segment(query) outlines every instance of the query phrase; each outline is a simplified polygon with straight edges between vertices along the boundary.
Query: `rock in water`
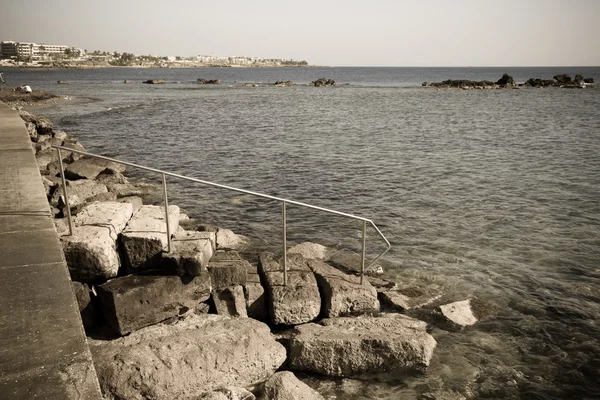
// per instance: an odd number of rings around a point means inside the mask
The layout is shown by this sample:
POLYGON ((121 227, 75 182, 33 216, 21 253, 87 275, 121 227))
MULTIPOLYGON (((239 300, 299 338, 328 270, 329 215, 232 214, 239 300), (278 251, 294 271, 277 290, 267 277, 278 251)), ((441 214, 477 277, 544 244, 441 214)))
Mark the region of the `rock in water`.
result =
POLYGON ((381 309, 376 290, 365 278, 363 284, 360 283, 360 277, 348 275, 321 261, 316 260, 308 261, 309 268, 315 273, 322 296, 322 309, 325 317, 336 317, 345 315, 372 312, 377 312, 381 309))
POLYGON ((107 169, 121 173, 125 171, 125 166, 111 161, 90 157, 84 157, 70 164, 65 167, 65 177, 70 180, 87 179, 94 179, 101 173, 107 169))
POLYGON ((467 326, 475 324, 478 320, 474 315, 471 308, 471 304, 470 299, 460 301, 440 306, 440 310, 443 315, 449 320, 455 324, 461 326, 467 326))
POLYGON ((347 377, 363 374, 375 374, 388 371, 424 371, 429 364, 436 345, 435 339, 426 332, 426 323, 400 314, 386 314, 381 317, 361 317, 355 318, 345 317, 325 319, 319 324, 310 323, 296 327, 298 334, 291 340, 289 361, 291 370, 309 371, 330 376, 347 377))
POLYGON ((269 254, 265 253, 260 255, 260 273, 263 275, 268 297, 271 321, 275 324, 295 325, 304 323, 314 320, 319 315, 321 308, 321 298, 315 277, 302 256, 297 254, 289 254, 287 262, 287 286, 284 285, 283 267, 269 254))
POLYGON ((286 371, 280 371, 267 380, 264 387, 264 400, 294 400, 298 399, 315 400, 324 400, 324 397, 297 378, 292 372, 286 371))
POLYGON ((172 325, 160 324, 142 329, 126 337, 111 341, 89 341, 97 373, 104 396, 109 399, 191 399, 223 386, 246 387, 268 378, 282 365, 286 358, 285 348, 275 340, 266 324, 252 319, 234 319, 213 315, 198 316, 191 314, 184 319, 172 325))
POLYGON ((287 252, 289 254, 295 253, 300 254, 307 260, 316 259, 326 259, 327 255, 328 248, 324 246, 317 243, 308 242, 304 242, 288 249, 287 252))

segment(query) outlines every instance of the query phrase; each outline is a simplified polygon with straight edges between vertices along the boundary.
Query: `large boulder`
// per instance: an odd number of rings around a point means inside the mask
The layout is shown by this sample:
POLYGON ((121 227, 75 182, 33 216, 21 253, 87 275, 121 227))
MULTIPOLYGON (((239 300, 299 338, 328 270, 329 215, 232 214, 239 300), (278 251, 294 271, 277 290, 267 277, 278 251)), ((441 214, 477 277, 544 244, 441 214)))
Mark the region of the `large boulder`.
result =
POLYGON ((317 243, 309 242, 304 242, 297 245, 290 247, 287 251, 288 254, 294 254, 292 253, 301 254, 306 260, 317 259, 326 259, 329 250, 327 247, 317 243))
POLYGON ((333 317, 371 312, 378 312, 380 308, 376 290, 365 278, 362 284, 360 282, 360 277, 346 274, 327 264, 318 260, 312 260, 307 262, 314 274, 321 291, 323 316, 328 317, 333 317))
POLYGON ((281 371, 276 373, 265 382, 262 400, 295 400, 299 399, 314 400, 324 400, 324 397, 301 381, 290 371, 281 371))
POLYGON ((209 262, 207 267, 211 276, 212 285, 215 289, 219 289, 237 285, 245 285, 247 280, 247 269, 249 265, 248 261, 242 259, 237 252, 233 251, 226 252, 222 251, 217 251, 209 262))
POLYGON ((89 204, 82 208, 74 219, 74 225, 77 226, 89 225, 94 226, 102 226, 108 228, 114 241, 116 241, 119 234, 123 231, 133 214, 133 206, 128 203, 123 203, 111 201, 109 202, 97 202, 89 204))
POLYGON ((247 387, 269 378, 286 360, 286 349, 275 340, 267 325, 249 318, 233 319, 215 315, 190 315, 174 324, 159 324, 139 330, 126 337, 111 341, 89 341, 101 388, 106 399, 173 399, 196 398, 204 393, 225 386, 247 387))
POLYGON ((283 266, 275 260, 271 254, 265 253, 260 256, 259 266, 267 291, 271 321, 275 324, 296 325, 311 321, 318 317, 321 310, 321 298, 315 277, 304 258, 298 254, 289 254, 287 262, 287 287, 284 282, 283 266))
MULTIPOLYGON (((156 262, 163 250, 166 250, 168 245, 167 232, 167 221, 164 207, 160 206, 147 205, 143 205, 132 217, 121 235, 121 240, 123 252, 125 256, 125 262, 126 272, 131 273, 142 270, 156 268, 156 262)), ((168 211, 168 215, 171 232, 173 235, 177 229, 180 210, 178 206, 170 205, 168 211)))
MULTIPOLYGON (((76 207, 83 204, 90 199, 97 195, 108 192, 107 187, 92 180, 80 180, 76 181, 67 181, 67 190, 69 201, 69 207, 76 207)), ((64 205, 64 192, 61 183, 59 186, 54 192, 50 200, 50 204, 54 206, 59 206, 64 205)))
POLYGON ((219 228, 216 234, 216 242, 217 248, 222 249, 237 249, 243 246, 248 240, 246 236, 236 234, 232 231, 228 229, 223 228, 219 228))
POLYGON ((176 275, 183 276, 187 275, 196 276, 207 271, 207 267, 209 260, 213 255, 214 243, 201 232, 189 231, 179 231, 173 236, 171 252, 161 254, 162 259, 161 263, 163 268, 176 275))
POLYGON ((504 73, 502 77, 496 82, 496 84, 501 86, 502 87, 511 87, 516 86, 516 82, 514 80, 511 76, 505 73, 504 73))
POLYGON ((121 164, 106 160, 92 157, 83 157, 66 166, 65 169, 65 177, 70 180, 87 179, 94 179, 101 173, 107 169, 121 173, 125 171, 125 166, 121 164))
POLYGON ((244 388, 234 387, 221 387, 212 391, 204 393, 195 400, 255 400, 256 398, 253 393, 249 391, 244 388))
POLYGON ((116 277, 120 266, 120 261, 115 242, 112 236, 110 229, 106 227, 85 225, 73 228, 73 235, 69 236, 62 236, 61 240, 65 257, 72 279, 81 282, 91 282, 104 281, 113 277, 116 277))
POLYGON ((296 327, 298 334, 291 340, 289 360, 291 370, 309 371, 330 376, 347 377, 363 374, 375 374, 388 371, 424 371, 429 364, 436 344, 435 339, 426 332, 426 323, 400 314, 385 314, 380 317, 361 317, 355 318, 345 317, 326 319, 319 324, 310 323, 296 327))
POLYGON ((108 324, 122 336, 146 326, 151 325, 180 314, 194 308, 200 303, 208 299, 211 291, 210 278, 207 273, 195 277, 182 278, 177 276, 141 276, 131 275, 110 280, 97 288, 98 297, 102 306, 102 311, 108 324))

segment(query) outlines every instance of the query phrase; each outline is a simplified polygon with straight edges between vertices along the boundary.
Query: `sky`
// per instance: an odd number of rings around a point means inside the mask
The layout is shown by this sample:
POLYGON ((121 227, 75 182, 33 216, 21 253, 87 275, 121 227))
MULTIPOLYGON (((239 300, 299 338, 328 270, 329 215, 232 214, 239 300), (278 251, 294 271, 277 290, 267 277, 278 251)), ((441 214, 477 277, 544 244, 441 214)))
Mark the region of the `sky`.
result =
POLYGON ((168 56, 219 55, 306 60, 312 65, 345 66, 600 66, 600 0, 305 0, 293 2, 285 0, 54 0, 2 0, 0 7, 0 39, 72 46, 85 49, 168 56))

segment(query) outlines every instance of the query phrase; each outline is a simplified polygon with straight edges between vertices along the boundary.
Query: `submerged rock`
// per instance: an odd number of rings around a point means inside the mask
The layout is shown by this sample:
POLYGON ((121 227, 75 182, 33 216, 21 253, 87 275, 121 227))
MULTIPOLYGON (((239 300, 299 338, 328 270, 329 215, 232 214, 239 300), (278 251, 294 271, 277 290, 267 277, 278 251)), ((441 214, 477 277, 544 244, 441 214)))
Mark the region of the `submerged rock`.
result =
POLYGON ((198 79, 197 80, 197 84, 219 84, 222 82, 218 79, 208 79, 200 78, 198 79))
POLYGON ((325 319, 319 324, 310 323, 296 327, 298 334, 291 340, 289 360, 291 369, 318 373, 331 376, 346 377, 364 374, 375 374, 388 371, 424 371, 429 364, 436 345, 435 339, 426 332, 426 323, 400 314, 385 314, 380 317, 363 317, 353 318, 345 317, 325 319))
POLYGON ((469 326, 474 324, 479 321, 475 316, 471 307, 471 303, 470 298, 466 300, 460 301, 440 306, 440 310, 443 316, 453 323, 460 326, 469 326))
POLYGON ((320 78, 312 82, 308 85, 318 87, 333 86, 335 85, 335 81, 331 79, 320 78))
POLYGON ((147 84, 164 84, 165 82, 164 80, 158 79, 150 79, 152 80, 147 80, 142 82, 142 83, 147 84))
POLYGON ((126 337, 111 341, 89 340, 98 377, 105 399, 173 399, 196 398, 204 393, 226 386, 246 387, 268 378, 282 365, 286 358, 285 348, 275 340, 267 325, 252 319, 232 319, 215 315, 189 315, 172 325, 160 324, 142 329, 126 337))

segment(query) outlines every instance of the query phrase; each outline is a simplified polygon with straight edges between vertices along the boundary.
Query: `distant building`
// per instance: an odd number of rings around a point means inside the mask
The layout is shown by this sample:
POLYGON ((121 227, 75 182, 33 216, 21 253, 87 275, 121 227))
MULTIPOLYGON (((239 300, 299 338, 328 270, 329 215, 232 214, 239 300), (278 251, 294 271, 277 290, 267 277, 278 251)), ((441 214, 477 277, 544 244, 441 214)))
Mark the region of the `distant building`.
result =
POLYGON ((0 44, 0 58, 5 59, 16 58, 20 59, 35 60, 54 55, 63 55, 68 48, 68 46, 58 45, 40 44, 29 42, 1 41, 0 44))

